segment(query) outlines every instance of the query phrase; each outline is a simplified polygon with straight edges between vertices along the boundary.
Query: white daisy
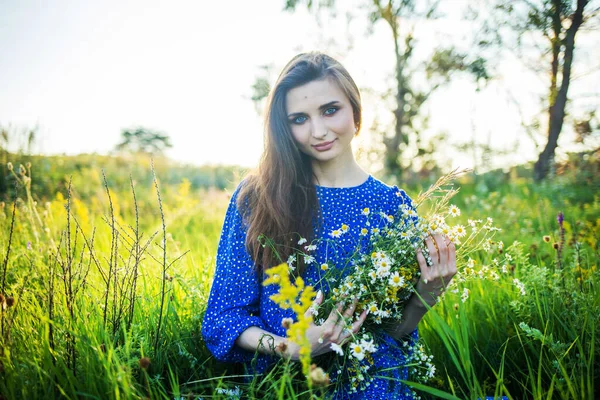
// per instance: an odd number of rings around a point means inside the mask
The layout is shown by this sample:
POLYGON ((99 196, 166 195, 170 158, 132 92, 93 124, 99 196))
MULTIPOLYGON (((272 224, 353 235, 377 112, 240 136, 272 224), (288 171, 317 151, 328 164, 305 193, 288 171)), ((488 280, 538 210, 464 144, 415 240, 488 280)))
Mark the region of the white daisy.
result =
POLYGON ((335 230, 330 233, 330 237, 331 236, 335 238, 337 238, 341 236, 342 235, 342 231, 338 229, 335 230))
POLYGON ((448 213, 454 217, 462 215, 461 214, 460 209, 455 205, 450 205, 448 213))
POLYGON ((364 350, 360 344, 355 342, 350 345, 351 351, 352 356, 361 361, 363 360, 365 355, 365 351, 364 350))
POLYGON ((331 343, 330 348, 336 353, 341 356, 345 355, 343 350, 342 347, 335 343, 331 343))
POLYGON ((394 287, 402 287, 404 284, 404 277, 401 277, 398 272, 396 272, 390 276, 389 280, 389 284, 394 287))

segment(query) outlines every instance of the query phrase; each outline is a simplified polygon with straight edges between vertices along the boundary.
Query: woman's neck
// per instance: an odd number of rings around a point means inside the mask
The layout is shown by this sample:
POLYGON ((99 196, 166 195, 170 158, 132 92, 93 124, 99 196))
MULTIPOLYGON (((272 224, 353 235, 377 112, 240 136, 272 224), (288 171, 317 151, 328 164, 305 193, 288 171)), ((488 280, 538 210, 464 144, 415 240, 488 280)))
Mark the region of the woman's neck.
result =
POLYGON ((313 172, 316 178, 313 183, 321 186, 330 187, 349 187, 358 186, 366 180, 369 174, 360 167, 352 155, 350 158, 345 160, 337 159, 332 160, 326 163, 313 163, 313 172))

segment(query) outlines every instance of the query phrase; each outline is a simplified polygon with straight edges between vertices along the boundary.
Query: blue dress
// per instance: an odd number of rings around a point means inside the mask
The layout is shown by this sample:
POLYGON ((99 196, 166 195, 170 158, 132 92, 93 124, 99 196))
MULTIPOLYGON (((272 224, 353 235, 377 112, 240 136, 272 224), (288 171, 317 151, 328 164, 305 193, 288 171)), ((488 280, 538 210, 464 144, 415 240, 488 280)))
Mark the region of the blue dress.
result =
MULTIPOLYGON (((233 193, 226 215, 217 252, 215 275, 202 327, 202 334, 208 348, 217 359, 224 362, 242 362, 253 373, 263 373, 279 359, 275 356, 258 354, 254 363, 249 365, 255 354, 235 346, 235 341, 240 334, 249 327, 256 326, 274 334, 285 337, 286 333, 281 323, 283 318, 294 318, 293 311, 279 308, 269 297, 278 291, 277 284, 263 287, 255 271, 253 262, 245 247, 246 229, 236 205, 236 199, 243 181, 233 193)), ((395 186, 390 186, 369 175, 368 179, 358 186, 343 188, 332 188, 315 185, 322 214, 322 225, 316 237, 331 239, 330 233, 345 224, 350 228, 337 239, 338 247, 321 242, 312 254, 316 259, 316 263, 307 265, 303 277, 307 284, 315 285, 315 291, 321 289, 326 297, 332 288, 318 278, 322 272, 319 266, 324 262, 343 269, 342 274, 352 272, 350 267, 345 268, 343 261, 347 259, 357 247, 368 243, 368 237, 359 235, 363 226, 369 229, 385 224, 382 216, 379 225, 376 217, 381 211, 394 216, 402 203, 412 207, 412 202, 404 191, 395 186), (362 212, 364 208, 370 208, 370 225, 366 227, 367 219, 362 212)), ((413 399, 412 390, 397 380, 409 378, 402 344, 383 332, 379 338, 377 351, 372 354, 374 362, 368 373, 374 377, 367 389, 351 394, 349 383, 339 385, 329 394, 336 399, 366 398, 371 399, 413 399)), ((410 336, 410 341, 419 339, 416 328, 410 336)))

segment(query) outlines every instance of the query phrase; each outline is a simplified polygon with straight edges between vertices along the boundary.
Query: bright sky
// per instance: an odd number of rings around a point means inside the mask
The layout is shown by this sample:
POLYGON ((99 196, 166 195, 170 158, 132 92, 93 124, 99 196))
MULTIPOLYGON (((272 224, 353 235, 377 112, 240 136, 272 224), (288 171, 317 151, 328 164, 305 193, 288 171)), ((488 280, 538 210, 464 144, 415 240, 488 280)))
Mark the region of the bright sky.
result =
MULTIPOLYGON (((0 3, 0 100, 0 125, 20 127, 39 125, 40 140, 35 150, 44 153, 108 152, 118 143, 121 129, 140 125, 165 132, 171 136, 174 147, 167 153, 175 160, 197 164, 228 164, 255 165, 262 150, 262 122, 249 98, 255 77, 261 73, 260 65, 273 64, 276 70, 273 79, 286 62, 298 52, 317 49, 329 51, 344 64, 360 87, 384 89, 392 82, 389 77, 394 65, 390 29, 383 23, 377 24, 372 35, 365 35, 365 15, 361 13, 350 26, 355 46, 348 55, 340 46, 322 44, 331 36, 341 45, 348 44, 343 16, 337 21, 324 20, 324 32, 319 30, 313 16, 302 9, 293 14, 281 11, 285 0, 223 1, 109 1, 97 2, 58 0, 52 2, 25 0, 8 0, 0 3)), ((472 166, 471 157, 456 155, 450 144, 470 140, 474 131, 479 142, 490 141, 499 148, 518 146, 519 150, 499 163, 516 162, 534 158, 537 154, 521 130, 519 115, 506 97, 507 87, 522 104, 526 116, 539 108, 535 91, 544 92, 547 82, 529 76, 521 63, 513 61, 503 65, 501 79, 478 94, 469 79, 460 78, 436 94, 429 103, 431 133, 445 129, 450 135, 450 143, 440 143, 439 147, 454 166, 472 166)), ((432 24, 421 24, 417 30, 420 48, 424 53, 450 39, 459 43, 468 32, 464 23, 456 24, 460 2, 451 0, 449 16, 432 24)), ((365 95, 363 99, 367 123, 382 106, 365 95)), ((600 73, 587 75, 585 88, 600 87, 600 73)), ((600 38, 596 37, 589 44, 600 49, 600 38)))

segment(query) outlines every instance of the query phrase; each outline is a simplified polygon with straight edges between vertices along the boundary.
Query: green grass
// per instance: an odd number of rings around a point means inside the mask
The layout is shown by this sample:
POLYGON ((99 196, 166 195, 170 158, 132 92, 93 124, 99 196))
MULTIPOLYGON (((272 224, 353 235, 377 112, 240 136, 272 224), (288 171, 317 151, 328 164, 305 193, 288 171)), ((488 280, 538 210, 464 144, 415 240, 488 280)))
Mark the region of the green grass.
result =
MULTIPOLYGON (((282 362, 266 376, 245 380, 241 368, 217 363, 201 341, 200 328, 212 279, 217 245, 228 200, 227 192, 196 188, 187 181, 159 183, 167 236, 163 237, 163 227, 157 193, 151 180, 135 184, 136 201, 123 178, 113 187, 114 169, 107 172, 113 212, 99 170, 95 166, 80 174, 64 169, 62 176, 74 175, 72 196, 68 197, 68 180, 54 184, 59 190, 44 198, 19 188, 13 222, 13 202, 0 206, 0 272, 5 275, 2 294, 17 301, 1 312, 0 359, 0 394, 6 398, 95 398, 99 399, 162 398, 232 398, 219 390, 240 390, 249 398, 320 398, 324 394, 317 389, 310 393, 296 365, 282 362), (133 314, 129 316, 135 267, 138 271, 133 314), (147 369, 139 367, 142 356, 151 359, 147 369)), ((460 293, 446 293, 443 302, 430 310, 420 325, 420 333, 434 358, 438 374, 427 386, 415 385, 424 398, 470 398, 504 395, 512 399, 590 399, 598 397, 600 308, 599 277, 597 269, 600 204, 598 193, 566 176, 538 186, 524 180, 463 182, 454 202, 462 209, 462 219, 491 217, 504 230, 495 237, 506 245, 504 254, 479 254, 476 264, 492 266, 494 258, 514 257, 498 281, 471 279, 462 285, 471 291, 463 304, 460 293), (553 243, 561 241, 556 216, 560 210, 565 214, 565 241, 559 266, 553 243), (526 296, 522 295, 512 280, 516 278, 525 284, 526 296), (542 239, 545 235, 552 237, 548 244, 542 239)), ((413 197, 418 190, 406 188, 413 197)))

